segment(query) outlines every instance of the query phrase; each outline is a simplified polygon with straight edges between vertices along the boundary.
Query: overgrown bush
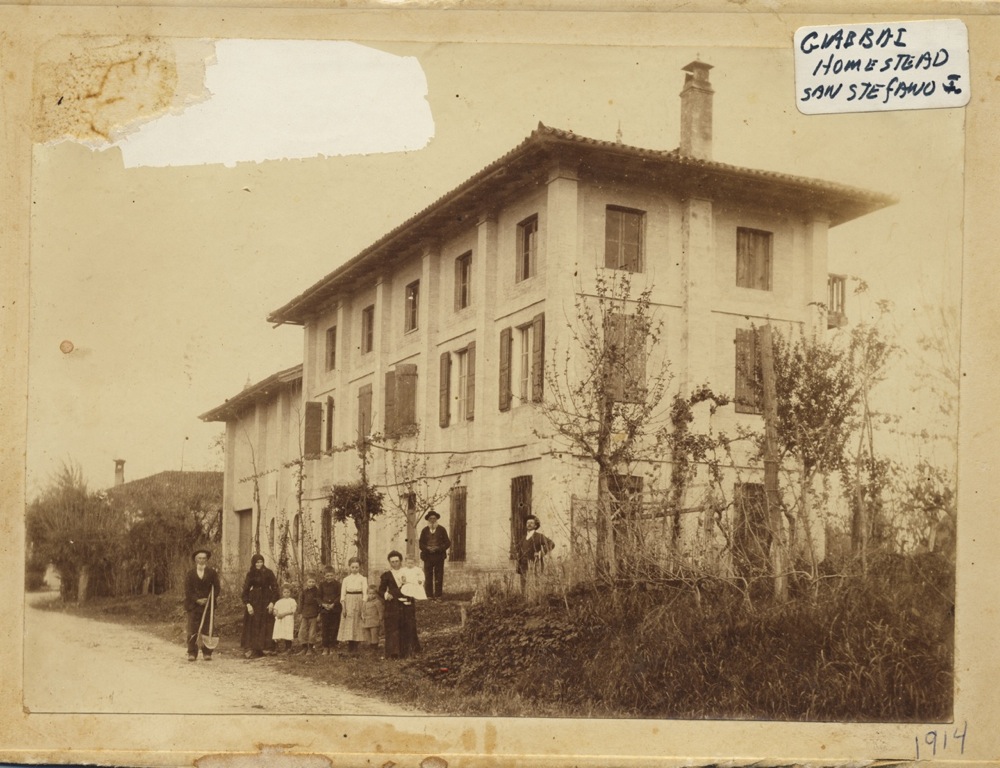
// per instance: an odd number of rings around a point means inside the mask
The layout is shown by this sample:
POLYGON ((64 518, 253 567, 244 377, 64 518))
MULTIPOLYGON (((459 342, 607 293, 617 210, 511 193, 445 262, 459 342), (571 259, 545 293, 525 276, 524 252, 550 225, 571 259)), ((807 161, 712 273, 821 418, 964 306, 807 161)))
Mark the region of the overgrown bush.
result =
POLYGON ((927 554, 918 558, 897 557, 873 563, 870 575, 851 574, 823 579, 815 599, 799 598, 783 605, 751 605, 734 589, 703 590, 700 601, 686 584, 652 585, 643 590, 579 587, 556 600, 528 604, 511 596, 475 604, 459 640, 456 685, 466 691, 503 693, 541 702, 559 702, 572 714, 697 718, 717 717, 855 721, 931 721, 950 717, 952 702, 953 579, 950 566, 943 559, 927 554))

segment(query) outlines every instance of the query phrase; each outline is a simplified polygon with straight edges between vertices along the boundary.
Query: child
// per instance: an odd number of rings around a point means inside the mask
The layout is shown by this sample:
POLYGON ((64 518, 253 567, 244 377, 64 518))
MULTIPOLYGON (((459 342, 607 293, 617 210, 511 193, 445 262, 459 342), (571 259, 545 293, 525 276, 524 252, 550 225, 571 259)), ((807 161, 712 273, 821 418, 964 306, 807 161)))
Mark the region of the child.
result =
POLYGON ((316 639, 320 609, 320 593, 314 577, 307 577, 306 585, 300 596, 301 604, 300 608, 299 641, 304 653, 313 654, 313 649, 316 639))
POLYGON ((320 619, 322 635, 323 655, 328 655, 336 644, 340 621, 341 602, 341 583, 336 577, 334 569, 328 566, 325 570, 323 581, 319 582, 320 600, 320 619))
POLYGON ((427 597, 424 587, 425 576, 423 570, 417 566, 412 558, 407 556, 404 561, 401 571, 401 593, 416 600, 425 600, 427 597))
POLYGON ((373 585, 368 589, 368 596, 363 606, 362 613, 362 623, 367 645, 374 650, 378 647, 384 619, 384 602, 379 598, 377 587, 373 585))
POLYGON ((343 579, 341 593, 342 615, 337 639, 341 642, 347 641, 352 653, 357 651, 359 642, 365 639, 363 624, 362 609, 368 589, 367 579, 360 574, 360 560, 353 556, 349 561, 350 573, 343 579))
POLYGON ((278 646, 279 651, 288 651, 291 647, 294 636, 294 616, 297 609, 297 603, 293 597, 290 585, 284 585, 281 590, 281 598, 275 602, 273 607, 274 623, 272 638, 278 646))

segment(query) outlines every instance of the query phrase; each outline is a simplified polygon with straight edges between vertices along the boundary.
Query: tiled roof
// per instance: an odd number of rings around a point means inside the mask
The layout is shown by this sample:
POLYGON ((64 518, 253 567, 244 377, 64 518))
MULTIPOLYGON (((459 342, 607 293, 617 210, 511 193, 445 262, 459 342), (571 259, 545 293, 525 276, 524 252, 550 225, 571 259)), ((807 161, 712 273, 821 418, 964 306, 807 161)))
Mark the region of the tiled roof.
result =
POLYGON ((268 316, 268 322, 302 324, 317 305, 332 294, 338 283, 409 238, 418 237, 436 220, 444 220, 449 209, 467 204, 470 196, 480 199, 493 188, 511 184, 511 177, 533 168, 527 161, 547 152, 575 151, 581 168, 607 171, 612 164, 627 165, 685 194, 709 197, 726 194, 765 200, 780 200, 786 206, 819 211, 828 216, 833 226, 892 204, 896 201, 890 196, 842 184, 782 173, 758 170, 684 155, 678 150, 655 150, 584 137, 539 123, 538 127, 521 143, 462 183, 384 235, 354 257, 268 316))
POLYGON ((227 400, 221 405, 199 416, 200 419, 207 422, 226 421, 236 416, 249 405, 267 397, 291 383, 301 380, 304 366, 300 363, 287 369, 277 372, 258 382, 247 386, 240 392, 227 400))
POLYGON ((212 471, 164 471, 156 474, 108 488, 107 493, 110 499, 148 498, 149 494, 193 494, 207 496, 217 495, 221 504, 223 485, 223 473, 212 471))

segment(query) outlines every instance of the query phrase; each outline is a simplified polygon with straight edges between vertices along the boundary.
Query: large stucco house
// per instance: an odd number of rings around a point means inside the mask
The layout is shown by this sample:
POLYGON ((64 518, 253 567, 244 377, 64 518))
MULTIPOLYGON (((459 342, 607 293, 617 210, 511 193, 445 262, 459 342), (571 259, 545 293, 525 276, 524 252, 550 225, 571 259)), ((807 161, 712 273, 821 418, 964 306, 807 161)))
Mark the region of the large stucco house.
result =
MULTIPOLYGON (((524 516, 533 511, 563 555, 571 549, 580 501, 595 497, 595 468, 539 434, 539 404, 546 400, 546 365, 572 346, 569 335, 576 300, 593 292, 597 276, 629 272, 634 286, 651 289, 651 303, 666 332, 648 359, 669 358, 672 390, 683 393, 706 382, 719 392, 740 393, 738 358, 752 341, 750 328, 768 322, 820 333, 843 320, 843 280, 827 273, 827 230, 892 203, 888 197, 838 184, 724 164, 712 160, 712 92, 708 64, 695 61, 684 68, 680 147, 667 152, 590 139, 540 124, 523 142, 270 314, 268 322, 303 326, 303 363, 249 387, 201 418, 228 423, 223 551, 228 568, 244 569, 256 534, 265 554, 286 521, 299 558, 341 564, 351 548, 351 534, 323 518, 327 487, 359 478, 359 454, 342 447, 372 433, 380 436, 364 466, 369 479, 385 491, 388 511, 371 529, 369 560, 378 568, 391 547, 412 551, 425 506, 435 506, 454 541, 449 573, 509 570, 511 540, 522 533, 524 516)), ((737 424, 759 422, 758 409, 739 399, 710 415, 713 429, 734 432, 737 424)))

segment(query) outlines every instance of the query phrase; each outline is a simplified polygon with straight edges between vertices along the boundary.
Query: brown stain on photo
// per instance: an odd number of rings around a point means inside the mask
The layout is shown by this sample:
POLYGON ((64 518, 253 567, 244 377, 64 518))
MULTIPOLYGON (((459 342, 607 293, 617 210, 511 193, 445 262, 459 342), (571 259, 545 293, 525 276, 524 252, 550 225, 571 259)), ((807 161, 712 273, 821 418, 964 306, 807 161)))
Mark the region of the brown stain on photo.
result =
POLYGON ((109 141, 114 133, 169 112, 174 101, 178 83, 176 55, 169 41, 148 37, 120 38, 88 37, 63 37, 54 39, 40 49, 35 68, 34 87, 33 139, 37 144, 65 139, 84 141, 109 141))

